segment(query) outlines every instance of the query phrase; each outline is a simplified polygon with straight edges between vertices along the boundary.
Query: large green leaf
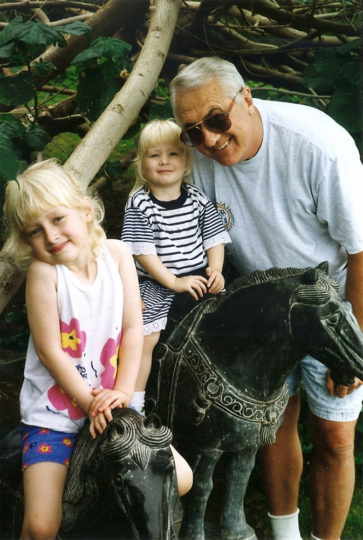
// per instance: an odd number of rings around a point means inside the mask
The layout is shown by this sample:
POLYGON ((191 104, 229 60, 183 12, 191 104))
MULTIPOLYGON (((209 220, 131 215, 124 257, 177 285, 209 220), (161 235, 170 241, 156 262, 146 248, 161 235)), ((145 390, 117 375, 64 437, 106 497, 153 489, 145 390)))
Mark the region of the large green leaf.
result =
POLYGON ((37 125, 33 123, 30 127, 24 137, 24 141, 28 146, 34 150, 39 151, 43 150, 44 148, 50 140, 48 133, 44 129, 37 125))
POLYGON ((63 33, 77 36, 86 35, 84 34, 90 35, 91 33, 91 27, 84 23, 80 21, 76 21, 69 24, 57 26, 55 27, 57 31, 63 33))
POLYGON ((54 65, 50 62, 47 62, 42 59, 38 60, 40 61, 34 62, 32 65, 33 70, 34 68, 34 73, 39 77, 45 77, 54 70, 56 69, 54 65))
POLYGON ((25 131, 24 127, 20 121, 16 118, 10 114, 0 113, 0 134, 5 135, 11 138, 19 137, 23 135, 25 131))
POLYGON ((9 42, 0 47, 0 58, 4 60, 9 59, 13 53, 15 45, 15 43, 13 42, 9 42))
POLYGON ((6 44, 13 40, 16 36, 19 25, 23 24, 23 18, 20 16, 18 16, 13 18, 5 28, 3 28, 0 34, 0 47, 1 47, 6 44))
POLYGON ((0 103, 13 107, 22 104, 28 103, 33 98, 33 86, 31 77, 28 72, 22 72, 13 77, 4 77, 0 76, 0 103))
POLYGON ((54 45, 64 46, 66 43, 64 37, 54 28, 40 22, 34 21, 29 21, 17 26, 17 34, 13 37, 18 41, 20 41, 29 45, 43 46, 54 45))
POLYGON ((3 181, 7 181, 15 179, 21 163, 18 159, 16 153, 14 152, 11 140, 4 134, 0 132, 0 176, 3 181))
POLYGON ((93 42, 89 48, 79 53, 72 61, 73 64, 84 65, 95 59, 103 57, 111 59, 119 69, 127 68, 128 70, 131 66, 131 62, 129 58, 131 47, 129 44, 121 40, 109 37, 99 37, 93 42))
MULTIPOLYGON (((22 17, 15 17, 9 24, 0 34, 0 57, 8 60, 9 64, 14 66, 25 64, 38 56, 50 45, 55 45, 64 46, 66 42, 61 32, 54 28, 38 21, 31 21, 23 22, 22 17)), ((74 32, 80 33, 80 25, 84 26, 83 33, 89 32, 88 26, 82 23, 75 25, 74 32)), ((72 31, 72 25, 69 25, 69 31, 72 31)))

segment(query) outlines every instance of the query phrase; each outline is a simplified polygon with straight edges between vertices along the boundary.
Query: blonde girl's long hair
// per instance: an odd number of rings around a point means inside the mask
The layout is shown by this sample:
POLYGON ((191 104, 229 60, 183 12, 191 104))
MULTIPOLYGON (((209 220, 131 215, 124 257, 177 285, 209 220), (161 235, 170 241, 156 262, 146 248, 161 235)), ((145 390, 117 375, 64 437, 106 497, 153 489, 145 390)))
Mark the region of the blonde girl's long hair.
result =
POLYGON ((142 163, 145 155, 149 148, 157 146, 160 144, 168 144, 178 148, 183 152, 185 163, 185 173, 183 181, 187 182, 191 167, 192 161, 191 149, 183 143, 180 138, 181 128, 171 119, 165 120, 152 120, 143 126, 139 134, 137 139, 135 163, 135 174, 136 178, 135 183, 129 195, 131 195, 140 188, 144 186, 148 189, 148 182, 142 173, 142 163))
POLYGON ((106 236, 101 224, 104 216, 104 209, 101 200, 87 188, 83 187, 70 173, 65 171, 55 160, 52 159, 36 163, 30 166, 14 180, 8 182, 5 193, 4 217, 9 229, 9 235, 0 254, 1 258, 9 260, 21 269, 26 270, 33 259, 32 248, 28 245, 24 231, 28 224, 51 208, 61 206, 77 210, 81 210, 84 206, 86 197, 91 200, 94 208, 94 218, 88 225, 91 249, 96 259, 106 236))

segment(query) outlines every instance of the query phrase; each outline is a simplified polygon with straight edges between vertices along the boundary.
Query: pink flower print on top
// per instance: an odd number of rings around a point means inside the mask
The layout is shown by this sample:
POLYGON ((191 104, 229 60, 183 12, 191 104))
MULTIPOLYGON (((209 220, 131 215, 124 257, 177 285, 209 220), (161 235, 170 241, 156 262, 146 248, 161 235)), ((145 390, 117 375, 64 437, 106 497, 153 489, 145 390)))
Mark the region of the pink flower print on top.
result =
POLYGON ((72 318, 69 325, 61 320, 60 324, 61 336, 62 349, 69 354, 72 358, 79 358, 81 357, 86 345, 86 333, 80 329, 80 324, 78 319, 72 318))
POLYGON ((116 340, 109 338, 105 344, 102 350, 100 359, 101 363, 105 368, 101 376, 101 386, 104 388, 113 389, 117 371, 118 354, 121 337, 121 331, 116 340))
POLYGON ((86 416, 83 410, 79 406, 76 401, 71 399, 60 387, 60 386, 56 384, 48 390, 48 398, 50 402, 58 411, 67 410, 69 417, 74 420, 77 420, 86 416))

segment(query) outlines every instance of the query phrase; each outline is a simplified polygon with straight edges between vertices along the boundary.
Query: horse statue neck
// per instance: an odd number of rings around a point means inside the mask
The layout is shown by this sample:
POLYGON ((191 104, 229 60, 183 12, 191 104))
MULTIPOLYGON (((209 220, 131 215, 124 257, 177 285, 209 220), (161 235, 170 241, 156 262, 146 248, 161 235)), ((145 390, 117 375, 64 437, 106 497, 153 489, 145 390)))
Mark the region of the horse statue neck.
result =
POLYGON ((209 302, 193 331, 193 339, 195 343, 203 344, 204 353, 212 362, 216 369, 225 374, 232 384, 238 388, 245 388, 248 395, 264 400, 272 398, 280 392, 287 376, 304 356, 303 352, 296 349, 292 341, 289 323, 290 295, 299 282, 299 275, 296 271, 285 280, 284 286, 281 286, 281 275, 274 280, 272 276, 259 272, 252 275, 259 286, 255 287, 253 282, 241 278, 235 281, 226 294, 209 302))

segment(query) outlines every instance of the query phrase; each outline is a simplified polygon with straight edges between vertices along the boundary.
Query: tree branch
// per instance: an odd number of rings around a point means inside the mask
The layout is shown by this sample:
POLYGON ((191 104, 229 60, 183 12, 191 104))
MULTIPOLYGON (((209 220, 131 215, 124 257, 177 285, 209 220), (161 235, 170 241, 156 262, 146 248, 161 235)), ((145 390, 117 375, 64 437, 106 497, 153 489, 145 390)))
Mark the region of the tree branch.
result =
POLYGON ((351 25, 334 22, 321 19, 317 19, 311 15, 305 15, 295 14, 284 10, 279 7, 275 7, 273 3, 268 0, 235 0, 234 4, 242 8, 247 9, 255 13, 261 14, 273 19, 282 24, 287 24, 291 25, 295 28, 304 30, 311 29, 315 29, 321 32, 329 32, 354 36, 359 36, 359 30, 354 29, 351 25))
POLYGON ((0 11, 14 10, 15 8, 17 11, 26 10, 30 10, 38 8, 51 7, 59 7, 63 8, 70 7, 82 10, 86 10, 94 12, 102 8, 97 5, 68 0, 47 0, 45 3, 44 0, 38 1, 32 1, 24 0, 17 2, 10 2, 4 3, 0 5, 0 11))

